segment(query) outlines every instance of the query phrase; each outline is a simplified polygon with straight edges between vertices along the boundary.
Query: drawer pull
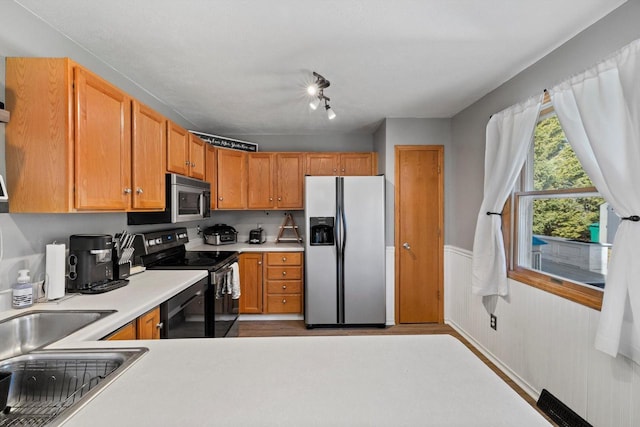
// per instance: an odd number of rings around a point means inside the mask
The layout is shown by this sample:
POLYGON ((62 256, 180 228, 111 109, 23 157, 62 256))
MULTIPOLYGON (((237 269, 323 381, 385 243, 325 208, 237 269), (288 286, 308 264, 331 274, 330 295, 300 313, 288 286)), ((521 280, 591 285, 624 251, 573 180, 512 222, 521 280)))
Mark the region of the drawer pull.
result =
POLYGON ((282 257, 282 261, 285 262, 287 261, 287 258, 286 257, 282 257))
POLYGON ((286 304, 287 300, 285 299, 283 299, 282 302, 284 304, 286 304))
POLYGON ((286 289, 288 287, 286 285, 282 285, 282 289, 286 289))
POLYGON ((282 274, 284 276, 286 276, 286 271, 283 271, 282 274))

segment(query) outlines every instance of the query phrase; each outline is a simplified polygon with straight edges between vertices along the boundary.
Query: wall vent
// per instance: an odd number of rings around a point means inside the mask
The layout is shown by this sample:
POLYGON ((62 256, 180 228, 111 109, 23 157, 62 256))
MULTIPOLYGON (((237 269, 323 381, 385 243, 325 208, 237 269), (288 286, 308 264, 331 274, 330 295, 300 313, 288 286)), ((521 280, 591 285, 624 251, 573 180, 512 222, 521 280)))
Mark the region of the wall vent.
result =
POLYGON ((562 402, 545 389, 544 388, 537 402, 537 405, 544 413, 561 427, 594 427, 587 422, 562 402))

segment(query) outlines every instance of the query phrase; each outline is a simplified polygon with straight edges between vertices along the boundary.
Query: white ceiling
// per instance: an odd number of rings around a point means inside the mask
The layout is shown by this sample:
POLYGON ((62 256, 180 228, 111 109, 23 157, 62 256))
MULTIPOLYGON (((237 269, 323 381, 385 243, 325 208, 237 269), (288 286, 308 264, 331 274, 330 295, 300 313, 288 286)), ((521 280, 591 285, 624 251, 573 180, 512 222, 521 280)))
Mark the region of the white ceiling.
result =
POLYGON ((118 0, 98 1, 76 0, 17 0, 15 1, 162 101, 193 125, 192 129, 223 135, 240 134, 305 134, 372 133, 384 117, 444 118, 454 115, 623 3, 624 0, 213 0, 118 0), (304 86, 312 80, 312 70, 322 74, 332 83, 325 91, 338 118, 329 122, 323 110, 310 111, 304 86))

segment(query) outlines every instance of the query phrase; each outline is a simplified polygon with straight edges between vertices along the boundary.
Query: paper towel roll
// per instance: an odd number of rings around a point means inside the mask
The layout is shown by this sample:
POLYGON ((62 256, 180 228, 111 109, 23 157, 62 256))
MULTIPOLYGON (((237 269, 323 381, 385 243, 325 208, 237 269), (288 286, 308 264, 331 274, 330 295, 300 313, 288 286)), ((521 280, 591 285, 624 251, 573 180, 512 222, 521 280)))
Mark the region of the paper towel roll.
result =
POLYGON ((66 247, 64 243, 46 244, 46 296, 47 300, 53 300, 61 298, 65 295, 65 279, 66 257, 66 247))

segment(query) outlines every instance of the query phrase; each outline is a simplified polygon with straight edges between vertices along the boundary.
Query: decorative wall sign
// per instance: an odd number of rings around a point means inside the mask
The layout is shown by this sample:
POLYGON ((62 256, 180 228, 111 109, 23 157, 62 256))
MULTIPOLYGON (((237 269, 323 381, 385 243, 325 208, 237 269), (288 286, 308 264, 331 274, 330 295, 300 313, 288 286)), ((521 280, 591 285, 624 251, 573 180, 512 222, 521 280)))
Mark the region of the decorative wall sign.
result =
POLYGON ((194 131, 189 130, 189 132, 197 136, 208 143, 218 147, 233 149, 244 151, 253 152, 258 152, 258 144, 250 142, 238 140, 230 138, 213 135, 200 132, 194 131))

